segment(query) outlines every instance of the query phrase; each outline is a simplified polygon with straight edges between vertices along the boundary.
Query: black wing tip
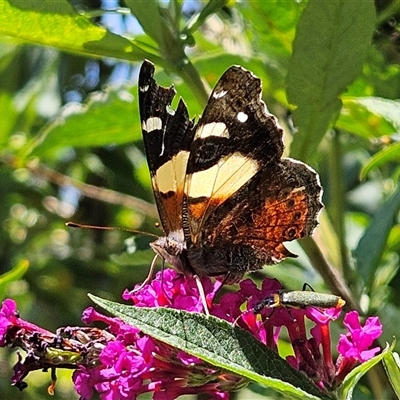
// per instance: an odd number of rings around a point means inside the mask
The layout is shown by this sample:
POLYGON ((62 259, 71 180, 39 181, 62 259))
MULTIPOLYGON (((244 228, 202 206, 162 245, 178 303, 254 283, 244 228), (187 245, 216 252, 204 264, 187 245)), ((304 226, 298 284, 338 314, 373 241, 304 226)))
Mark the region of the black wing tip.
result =
POLYGON ((142 89, 146 87, 149 83, 150 80, 153 79, 154 74, 155 70, 155 67, 153 63, 146 59, 145 59, 142 64, 140 68, 139 77, 138 84, 139 82, 139 88, 142 89))
POLYGON ((169 104, 171 103, 172 99, 176 93, 176 91, 173 85, 169 87, 165 87, 159 86, 154 78, 155 70, 155 65, 149 60, 145 59, 141 65, 139 74, 138 83, 139 92, 144 94, 149 91, 152 92, 156 91, 160 91, 170 98, 169 104))
POLYGON ((261 83, 262 82, 260 78, 255 74, 251 71, 244 67, 236 64, 231 66, 221 75, 221 79, 223 77, 229 77, 231 80, 231 76, 244 76, 248 79, 251 79, 257 81, 261 83))
POLYGON ((143 71, 146 73, 153 75, 154 73, 155 68, 154 63, 146 59, 145 58, 141 66, 141 72, 143 71))

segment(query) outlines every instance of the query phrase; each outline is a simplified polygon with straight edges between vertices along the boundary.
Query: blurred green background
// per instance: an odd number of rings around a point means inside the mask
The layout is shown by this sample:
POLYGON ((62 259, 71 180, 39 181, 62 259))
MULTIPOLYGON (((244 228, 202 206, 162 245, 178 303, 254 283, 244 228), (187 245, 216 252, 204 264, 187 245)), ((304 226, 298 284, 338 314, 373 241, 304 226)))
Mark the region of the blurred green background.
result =
MULTIPOLYGON (((146 278, 153 254, 148 245, 150 238, 118 230, 113 231, 66 228, 65 222, 133 229, 162 234, 154 225, 157 219, 141 135, 136 92, 137 71, 144 57, 156 63, 156 79, 161 85, 173 84, 186 103, 192 118, 201 114, 209 92, 221 74, 232 64, 239 64, 256 73, 263 81, 263 98, 285 130, 287 153, 305 161, 320 173, 326 207, 313 241, 289 244, 289 248, 300 256, 252 275, 259 280, 263 274, 279 278, 287 289, 300 289, 305 281, 317 290, 338 293, 366 315, 379 315, 385 327, 381 345, 397 334, 400 316, 399 275, 400 228, 398 222, 400 195, 398 187, 400 151, 400 48, 400 4, 398 0, 356 0, 349 2, 314 0, 222 1, 110 1, 31 1, 5 0, 0 3, 0 274, 1 296, 16 299, 22 317, 52 331, 61 326, 80 325, 81 312, 91 304, 86 293, 120 301, 121 292, 146 278), (314 254, 317 245, 322 254, 314 254)), ((37 372, 28 377, 29 388, 21 393, 9 385, 16 352, 0 349, 0 399, 46 399, 50 375, 37 372)), ((363 398, 391 398, 388 384, 364 379, 354 394, 363 398)), ((60 372, 55 399, 78 399, 70 383, 70 372, 60 372)), ((254 385, 232 396, 241 399, 267 398, 269 390, 254 385)))

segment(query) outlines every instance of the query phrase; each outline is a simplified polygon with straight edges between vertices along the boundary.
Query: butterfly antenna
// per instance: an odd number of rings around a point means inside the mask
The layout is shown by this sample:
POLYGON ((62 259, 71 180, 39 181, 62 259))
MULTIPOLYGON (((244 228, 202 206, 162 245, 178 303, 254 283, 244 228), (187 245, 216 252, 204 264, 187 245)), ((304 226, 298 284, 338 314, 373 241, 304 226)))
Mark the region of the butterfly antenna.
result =
POLYGON ((64 224, 68 227, 76 228, 89 229, 103 230, 110 231, 116 231, 114 230, 121 231, 139 234, 151 237, 157 238, 160 237, 156 235, 151 233, 138 230, 130 229, 126 228, 112 227, 102 226, 90 225, 80 224, 73 222, 68 222, 64 224))

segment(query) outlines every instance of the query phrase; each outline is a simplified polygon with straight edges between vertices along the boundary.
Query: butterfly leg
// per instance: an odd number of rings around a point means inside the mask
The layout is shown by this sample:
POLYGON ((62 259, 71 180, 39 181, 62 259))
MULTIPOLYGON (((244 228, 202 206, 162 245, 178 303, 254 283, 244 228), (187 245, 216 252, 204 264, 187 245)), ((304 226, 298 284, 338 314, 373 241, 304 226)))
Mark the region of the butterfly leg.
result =
POLYGON ((200 277, 198 275, 194 275, 199 293, 199 295, 203 305, 204 311, 204 312, 208 318, 210 315, 204 290, 200 277))
POLYGON ((137 288, 136 288, 132 291, 135 293, 143 289, 143 287, 151 282, 153 278, 157 260, 160 257, 158 256, 160 255, 156 254, 153 259, 152 261, 148 275, 141 285, 137 288))

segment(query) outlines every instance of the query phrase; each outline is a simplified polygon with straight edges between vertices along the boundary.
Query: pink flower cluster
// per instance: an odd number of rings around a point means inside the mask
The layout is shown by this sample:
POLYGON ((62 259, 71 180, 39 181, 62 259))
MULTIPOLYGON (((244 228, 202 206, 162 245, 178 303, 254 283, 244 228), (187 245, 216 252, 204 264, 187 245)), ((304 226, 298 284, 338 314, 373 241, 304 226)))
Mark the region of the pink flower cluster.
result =
MULTIPOLYGON (((152 392, 154 399, 174 399, 183 394, 207 393, 216 398, 228 398, 228 392, 244 386, 248 383, 247 379, 222 370, 153 338, 116 318, 105 316, 90 308, 84 312, 83 321, 88 324, 95 322, 105 325, 104 329, 92 328, 64 328, 54 335, 17 317, 15 303, 6 299, 0 311, 0 346, 12 345, 22 347, 27 353, 25 360, 19 359, 16 366, 13 383, 22 390, 26 385, 22 380, 32 370, 50 368, 53 372, 58 367, 76 368, 73 377, 75 386, 82 400, 88 400, 98 391, 102 400, 133 399, 144 392, 152 392)), ((262 300, 281 289, 280 283, 274 279, 266 279, 259 290, 251 280, 242 281, 237 292, 223 294, 217 303, 215 296, 222 283, 205 278, 202 282, 209 310, 211 314, 241 327, 250 332, 261 342, 275 350, 282 327, 286 329, 293 348, 293 355, 287 357, 288 363, 311 378, 320 389, 328 392, 337 387, 356 364, 368 360, 379 351, 378 347, 370 348, 374 341, 382 333, 382 326, 377 317, 367 319, 363 327, 360 323, 358 313, 353 310, 343 318, 348 332, 340 337, 337 348, 339 356, 335 363, 332 357, 329 323, 340 315, 340 308, 320 309, 309 307, 304 309, 266 308, 256 314, 253 309, 262 300), (314 325, 308 333, 306 320, 312 321, 314 325)), ((188 279, 171 269, 166 269, 149 284, 137 291, 124 291, 123 298, 140 307, 167 307, 203 313, 203 305, 195 278, 188 279)))
MULTIPOLYGON (((138 329, 125 324, 117 318, 107 317, 97 312, 92 308, 88 308, 84 313, 83 321, 88 324, 95 322, 102 322, 108 325, 111 333, 115 336, 115 340, 106 346, 100 356, 101 366, 94 368, 82 367, 74 372, 73 378, 78 392, 83 400, 91 399, 94 388, 104 400, 132 398, 146 392, 154 392, 153 399, 174 399, 183 394, 207 393, 221 399, 228 398, 228 392, 248 383, 247 379, 220 370, 195 357, 141 333, 138 329)), ((158 273, 153 281, 138 291, 124 291, 123 298, 140 307, 166 307, 196 312, 203 312, 203 305, 195 278, 188 279, 171 269, 165 269, 162 273, 158 273)), ((203 279, 202 284, 208 303, 211 307, 213 298, 221 283, 212 283, 210 279, 203 279)))

